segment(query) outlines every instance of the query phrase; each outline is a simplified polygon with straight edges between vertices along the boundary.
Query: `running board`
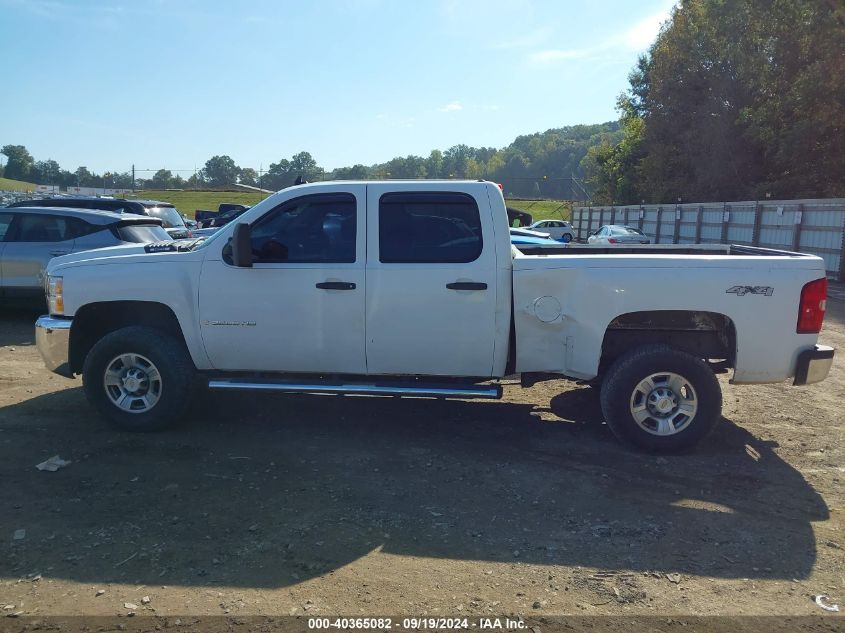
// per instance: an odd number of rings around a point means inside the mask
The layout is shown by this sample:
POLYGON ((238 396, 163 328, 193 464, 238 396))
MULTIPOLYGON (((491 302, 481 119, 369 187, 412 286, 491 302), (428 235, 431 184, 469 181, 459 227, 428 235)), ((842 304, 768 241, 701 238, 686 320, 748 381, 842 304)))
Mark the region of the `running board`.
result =
POLYGON ((498 399, 502 397, 502 387, 498 385, 479 386, 472 384, 461 385, 437 384, 415 384, 411 385, 398 383, 394 384, 388 383, 300 383, 280 381, 257 382, 253 380, 237 379, 218 379, 208 381, 208 389, 229 390, 246 390, 294 393, 379 395, 470 399, 468 398, 498 399))

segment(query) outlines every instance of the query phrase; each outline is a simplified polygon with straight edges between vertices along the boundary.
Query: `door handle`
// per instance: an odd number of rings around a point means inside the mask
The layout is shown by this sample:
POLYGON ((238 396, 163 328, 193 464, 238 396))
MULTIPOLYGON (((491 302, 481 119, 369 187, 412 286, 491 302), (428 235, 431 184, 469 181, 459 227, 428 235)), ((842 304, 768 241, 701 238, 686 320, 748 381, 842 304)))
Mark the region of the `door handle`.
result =
POLYGON ((352 282, 330 282, 320 282, 316 284, 316 288, 321 289, 344 290, 353 290, 356 288, 356 284, 352 282))
POLYGON ((456 290, 483 290, 487 289, 487 284, 482 282, 454 282, 446 285, 447 289, 456 290))
POLYGON ((50 251, 50 255, 56 257, 66 255, 70 253, 70 251, 68 250, 53 250, 55 251, 50 251))

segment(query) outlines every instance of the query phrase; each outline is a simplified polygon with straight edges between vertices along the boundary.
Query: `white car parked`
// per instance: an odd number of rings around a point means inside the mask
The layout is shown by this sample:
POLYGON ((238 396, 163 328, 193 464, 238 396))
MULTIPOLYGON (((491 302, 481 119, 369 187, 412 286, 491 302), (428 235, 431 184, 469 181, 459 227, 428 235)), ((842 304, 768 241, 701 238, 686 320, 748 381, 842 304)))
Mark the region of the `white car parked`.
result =
POLYGON ((588 244, 612 245, 619 244, 623 245, 636 244, 651 244, 650 238, 637 228, 619 225, 605 225, 593 234, 590 235, 587 240, 588 244))
POLYGON ((574 239, 574 231, 570 223, 566 221, 556 220, 543 220, 534 223, 527 228, 533 230, 548 233, 552 239, 568 243, 574 239))

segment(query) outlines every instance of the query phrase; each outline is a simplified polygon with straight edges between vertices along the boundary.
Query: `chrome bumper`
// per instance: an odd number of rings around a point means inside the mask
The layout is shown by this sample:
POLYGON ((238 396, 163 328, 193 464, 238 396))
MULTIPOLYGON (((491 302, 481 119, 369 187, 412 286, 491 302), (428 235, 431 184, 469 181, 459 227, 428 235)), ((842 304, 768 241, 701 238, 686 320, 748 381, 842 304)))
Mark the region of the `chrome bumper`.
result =
POLYGON ((827 346, 817 345, 811 350, 806 350, 800 353, 798 358, 795 377, 793 385, 804 385, 816 383, 822 381, 827 377, 833 362, 834 354, 834 348, 827 346))
POLYGON ((35 325, 36 345, 47 368, 60 375, 70 378, 74 377, 69 364, 69 341, 72 318, 57 318, 44 315, 38 318, 35 325))

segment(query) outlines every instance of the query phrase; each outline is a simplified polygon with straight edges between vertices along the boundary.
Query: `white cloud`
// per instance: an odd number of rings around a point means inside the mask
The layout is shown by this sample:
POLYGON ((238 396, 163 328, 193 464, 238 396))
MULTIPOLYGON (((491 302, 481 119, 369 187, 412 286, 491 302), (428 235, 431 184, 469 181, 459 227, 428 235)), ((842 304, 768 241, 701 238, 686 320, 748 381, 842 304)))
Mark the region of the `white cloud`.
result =
POLYGON ((447 104, 442 107, 438 108, 438 111, 443 113, 454 112, 459 111, 463 109, 463 105, 458 101, 454 101, 447 104))
POLYGON ((536 65, 550 64, 566 60, 607 58, 616 53, 640 52, 649 47, 655 40, 663 23, 669 20, 674 0, 672 4, 662 11, 645 17, 623 32, 610 35, 603 41, 592 47, 576 49, 550 49, 537 51, 527 55, 526 60, 530 63, 536 65))
POLYGON ((671 8, 649 16, 641 20, 635 24, 623 34, 621 41, 630 49, 636 51, 644 50, 652 44, 658 35, 661 25, 670 18, 671 12, 671 8))

